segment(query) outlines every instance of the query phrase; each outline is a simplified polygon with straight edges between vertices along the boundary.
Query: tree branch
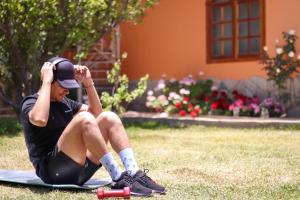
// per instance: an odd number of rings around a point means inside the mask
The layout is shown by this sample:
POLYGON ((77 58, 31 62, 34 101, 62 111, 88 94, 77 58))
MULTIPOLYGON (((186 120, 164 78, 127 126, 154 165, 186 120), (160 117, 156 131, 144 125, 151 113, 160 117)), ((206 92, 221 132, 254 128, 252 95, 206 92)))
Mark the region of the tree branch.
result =
POLYGON ((15 104, 14 102, 9 99, 11 98, 7 96, 4 92, 1 86, 0 88, 0 96, 1 100, 2 100, 6 103, 8 104, 16 110, 20 110, 20 109, 19 105, 15 104))

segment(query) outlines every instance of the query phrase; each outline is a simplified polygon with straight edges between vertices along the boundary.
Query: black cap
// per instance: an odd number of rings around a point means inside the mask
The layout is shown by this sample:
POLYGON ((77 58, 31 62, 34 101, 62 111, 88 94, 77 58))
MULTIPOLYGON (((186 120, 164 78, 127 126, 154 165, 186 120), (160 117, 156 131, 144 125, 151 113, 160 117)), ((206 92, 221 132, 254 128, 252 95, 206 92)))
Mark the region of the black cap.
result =
POLYGON ((68 59, 59 57, 54 57, 49 60, 49 62, 54 63, 52 64, 56 65, 56 70, 54 70, 54 79, 52 80, 56 80, 63 88, 71 89, 80 87, 74 77, 75 75, 75 71, 74 66, 68 59))

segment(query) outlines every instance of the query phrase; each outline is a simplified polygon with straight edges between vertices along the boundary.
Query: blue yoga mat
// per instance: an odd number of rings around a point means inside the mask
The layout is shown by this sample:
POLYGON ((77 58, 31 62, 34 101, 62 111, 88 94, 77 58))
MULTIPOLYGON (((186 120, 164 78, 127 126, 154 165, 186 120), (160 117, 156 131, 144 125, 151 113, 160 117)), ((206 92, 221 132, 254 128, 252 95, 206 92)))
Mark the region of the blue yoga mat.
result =
POLYGON ((48 184, 44 183, 38 176, 37 177, 34 171, 11 170, 0 170, 0 182, 4 182, 20 184, 35 186, 48 187, 48 188, 69 189, 83 189, 88 190, 95 189, 111 184, 112 180, 110 178, 98 179, 91 179, 81 186, 70 184, 48 184))

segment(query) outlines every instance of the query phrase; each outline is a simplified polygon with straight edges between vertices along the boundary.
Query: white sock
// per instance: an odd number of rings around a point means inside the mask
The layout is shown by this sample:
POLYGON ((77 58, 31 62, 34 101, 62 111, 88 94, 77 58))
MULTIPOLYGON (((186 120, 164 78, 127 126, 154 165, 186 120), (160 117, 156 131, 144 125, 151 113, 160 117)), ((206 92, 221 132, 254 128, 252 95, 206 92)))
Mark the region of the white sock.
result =
POLYGON ((135 159, 134 156, 133 150, 130 148, 125 148, 118 153, 127 172, 128 170, 132 176, 136 174, 136 173, 139 169, 139 168, 135 159))
POLYGON ((119 179, 122 173, 122 171, 117 163, 113 157, 111 153, 107 153, 101 158, 100 159, 101 164, 103 165, 110 175, 111 177, 114 181, 119 179))

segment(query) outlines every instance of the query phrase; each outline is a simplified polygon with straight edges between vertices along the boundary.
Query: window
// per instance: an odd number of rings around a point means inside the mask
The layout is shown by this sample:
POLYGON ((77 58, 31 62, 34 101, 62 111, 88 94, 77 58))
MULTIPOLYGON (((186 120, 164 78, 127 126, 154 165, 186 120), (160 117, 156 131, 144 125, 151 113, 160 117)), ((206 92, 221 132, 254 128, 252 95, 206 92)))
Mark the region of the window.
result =
POLYGON ((207 0, 207 56, 208 62, 229 61, 235 61, 246 60, 259 59, 261 50, 265 40, 264 31, 264 0, 207 0))

